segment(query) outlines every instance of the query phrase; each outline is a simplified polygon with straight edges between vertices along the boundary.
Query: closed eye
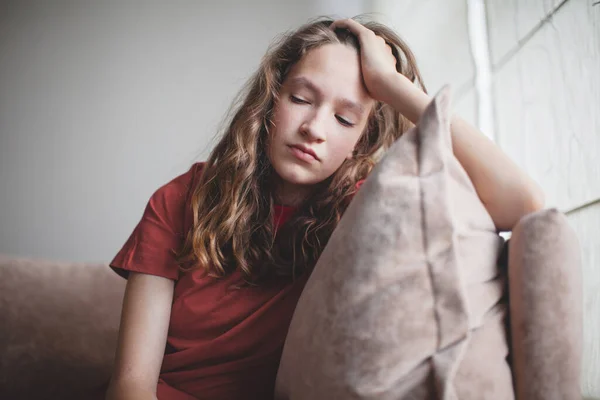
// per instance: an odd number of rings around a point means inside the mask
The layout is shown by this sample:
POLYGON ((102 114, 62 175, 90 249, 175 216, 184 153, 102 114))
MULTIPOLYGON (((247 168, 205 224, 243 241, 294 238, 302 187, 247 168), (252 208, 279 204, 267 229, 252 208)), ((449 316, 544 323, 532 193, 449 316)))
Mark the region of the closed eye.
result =
POLYGON ((309 104, 311 103, 307 101, 298 97, 291 95, 290 98, 292 102, 299 104, 309 104))
POLYGON ((353 127, 355 124, 349 121, 344 118, 337 115, 336 114, 336 118, 341 125, 348 127, 353 127))

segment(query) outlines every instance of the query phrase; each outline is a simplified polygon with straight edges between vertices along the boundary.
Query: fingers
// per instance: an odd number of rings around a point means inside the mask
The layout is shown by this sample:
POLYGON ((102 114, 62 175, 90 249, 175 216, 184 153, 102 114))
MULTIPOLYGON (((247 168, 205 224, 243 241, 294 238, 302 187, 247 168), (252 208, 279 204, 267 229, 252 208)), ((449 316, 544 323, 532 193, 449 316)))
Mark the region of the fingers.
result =
POLYGON ((371 35, 382 44, 384 44, 388 47, 388 51, 393 55, 392 49, 390 45, 380 36, 376 35, 373 31, 367 28, 363 25, 356 21, 351 19, 341 19, 333 22, 330 26, 331 30, 340 29, 347 29, 360 39, 358 40, 364 40, 366 35, 371 35))
POLYGON ((370 30, 361 24, 354 20, 350 19, 340 19, 342 20, 337 20, 333 22, 329 27, 333 30, 342 28, 343 29, 347 29, 351 32, 358 37, 363 36, 367 34, 374 34, 374 32, 370 30))
POLYGON ((379 47, 379 48, 387 50, 389 61, 395 65, 397 65, 397 61, 392 48, 381 36, 376 35, 373 31, 356 21, 351 19, 335 20, 330 26, 331 30, 340 29, 347 29, 357 37, 361 43, 361 46, 365 46, 368 43, 373 43, 375 48, 379 47))

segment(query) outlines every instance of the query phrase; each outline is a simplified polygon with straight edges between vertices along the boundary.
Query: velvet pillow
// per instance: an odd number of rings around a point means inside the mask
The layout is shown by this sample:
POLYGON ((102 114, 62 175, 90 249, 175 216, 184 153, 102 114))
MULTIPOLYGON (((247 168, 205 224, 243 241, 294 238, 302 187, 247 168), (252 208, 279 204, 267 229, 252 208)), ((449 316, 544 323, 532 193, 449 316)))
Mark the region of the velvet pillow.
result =
POLYGON ((344 215, 319 260, 299 300, 285 344, 276 384, 276 399, 514 399, 510 367, 506 360, 508 350, 504 320, 507 304, 502 300, 505 280, 496 267, 496 261, 503 242, 466 173, 452 153, 449 125, 450 93, 446 86, 431 102, 417 126, 404 134, 386 153, 365 182, 344 215))

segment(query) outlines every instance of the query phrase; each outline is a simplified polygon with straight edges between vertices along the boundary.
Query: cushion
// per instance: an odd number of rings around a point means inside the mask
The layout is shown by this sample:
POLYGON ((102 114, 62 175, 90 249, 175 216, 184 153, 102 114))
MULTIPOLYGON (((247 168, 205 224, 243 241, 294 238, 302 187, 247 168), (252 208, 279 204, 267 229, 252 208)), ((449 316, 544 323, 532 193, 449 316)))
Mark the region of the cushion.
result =
POLYGON ((59 399, 63 400, 74 399, 83 400, 102 399, 112 370, 116 348, 121 308, 126 281, 110 270, 107 265, 58 262, 0 256, 0 399, 59 399))
POLYGON ((583 320, 582 313, 582 283, 580 247, 575 232, 570 226, 565 215, 553 208, 529 214, 520 220, 513 230, 509 248, 509 283, 513 362, 517 398, 531 400, 560 399, 569 400, 581 399, 580 382, 582 359, 583 320))
POLYGON ((446 86, 428 106, 417 126, 408 131, 389 149, 362 186, 329 240, 299 300, 286 340, 276 383, 276 399, 514 399, 511 372, 506 359, 508 351, 504 321, 506 305, 502 299, 505 280, 495 263, 503 242, 466 173, 452 153, 449 125, 450 93, 446 86))

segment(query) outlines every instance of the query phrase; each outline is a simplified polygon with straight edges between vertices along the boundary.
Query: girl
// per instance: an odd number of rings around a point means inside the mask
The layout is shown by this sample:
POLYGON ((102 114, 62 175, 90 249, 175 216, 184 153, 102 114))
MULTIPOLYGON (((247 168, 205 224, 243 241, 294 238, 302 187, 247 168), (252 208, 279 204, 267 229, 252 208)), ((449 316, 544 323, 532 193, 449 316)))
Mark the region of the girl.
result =
MULTIPOLYGON (((251 82, 227 129, 206 163, 195 163, 190 170, 154 192, 138 225, 110 266, 128 280, 125 295, 114 371, 106 399, 272 399, 274 383, 285 336, 297 301, 310 272, 361 181, 366 178, 380 152, 390 146, 412 123, 416 123, 429 101, 411 51, 390 29, 372 22, 363 25, 354 20, 319 19, 285 37, 267 53, 251 82)), ((453 151, 469 175, 498 229, 510 229, 524 214, 542 208, 542 194, 538 187, 484 136, 456 116, 452 121, 453 151)))

